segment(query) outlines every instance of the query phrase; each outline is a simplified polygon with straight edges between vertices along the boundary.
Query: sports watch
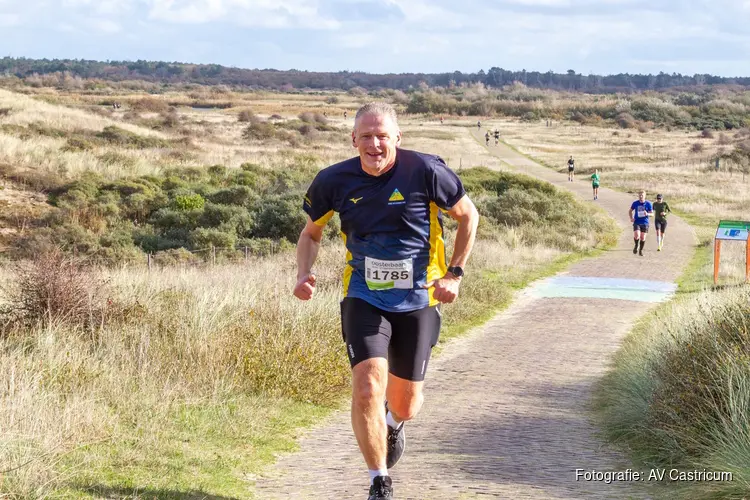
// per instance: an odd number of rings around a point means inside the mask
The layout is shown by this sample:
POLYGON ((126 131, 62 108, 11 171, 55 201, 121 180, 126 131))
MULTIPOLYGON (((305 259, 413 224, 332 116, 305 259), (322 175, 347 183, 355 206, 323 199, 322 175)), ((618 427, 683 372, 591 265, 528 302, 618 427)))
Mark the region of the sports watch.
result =
POLYGON ((448 267, 447 270, 449 272, 455 276, 459 278, 463 276, 464 274, 464 269, 458 266, 454 266, 452 267, 448 267))

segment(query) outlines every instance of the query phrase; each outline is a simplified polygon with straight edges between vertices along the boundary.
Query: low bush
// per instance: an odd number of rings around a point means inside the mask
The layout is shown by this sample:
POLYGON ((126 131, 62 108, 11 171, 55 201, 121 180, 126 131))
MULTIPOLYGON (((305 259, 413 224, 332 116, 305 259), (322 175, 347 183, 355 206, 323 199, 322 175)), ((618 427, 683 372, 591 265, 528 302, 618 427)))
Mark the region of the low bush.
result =
POLYGON ((102 320, 103 308, 105 304, 103 281, 95 276, 91 269, 84 265, 84 261, 67 256, 57 248, 49 251, 37 254, 33 260, 19 262, 14 265, 15 280, 2 285, 7 304, 1 315, 6 329, 19 323, 29 326, 38 324, 51 325, 62 323, 73 325, 95 325, 102 320))

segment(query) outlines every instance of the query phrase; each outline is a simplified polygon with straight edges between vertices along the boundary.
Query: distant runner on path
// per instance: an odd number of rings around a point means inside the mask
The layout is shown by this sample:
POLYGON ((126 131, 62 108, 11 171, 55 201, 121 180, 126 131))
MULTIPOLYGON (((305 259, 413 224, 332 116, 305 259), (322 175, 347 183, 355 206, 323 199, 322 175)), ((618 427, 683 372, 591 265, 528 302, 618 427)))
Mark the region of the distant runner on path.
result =
MULTIPOLYGON (((441 322, 440 303, 453 303, 457 298, 465 266, 474 243, 479 217, 459 178, 439 157, 400 148, 401 134, 394 109, 388 103, 376 102, 362 106, 355 115, 352 143, 360 155, 328 167, 318 173, 307 191, 303 205, 308 217, 297 246, 298 279, 293 294, 302 301, 312 299, 317 279, 312 271, 326 224, 335 212, 339 213, 347 254, 347 265, 344 272, 344 298, 341 304, 341 323, 347 352, 352 370, 352 426, 370 475, 369 500, 389 500, 393 498, 392 481, 387 470, 396 464, 405 449, 404 422, 414 418, 423 404, 422 387, 432 349, 438 341, 441 322), (452 258, 446 261, 442 211, 458 222, 452 258)), ((427 483, 440 478, 424 478, 427 483)))
POLYGON ((486 146, 490 145, 489 144, 490 138, 490 134, 488 130, 485 135, 486 146))
POLYGON ((568 179, 571 183, 574 179, 574 176, 575 162, 572 156, 571 156, 567 163, 568 165, 568 179))
POLYGON ((667 214, 672 212, 667 202, 663 200, 662 194, 657 194, 656 202, 653 204, 653 208, 655 216, 655 226, 657 238, 657 251, 661 251, 663 247, 665 233, 667 225, 667 214))
POLYGON ((634 245, 633 254, 637 253, 643 257, 643 250, 649 227, 649 217, 653 215, 653 208, 651 202, 645 199, 646 195, 645 190, 640 190, 638 199, 632 203, 629 212, 630 219, 633 224, 634 236, 634 245))
POLYGON ((598 195, 600 183, 600 176, 598 172, 598 169, 595 169, 595 171, 591 176, 592 185, 593 191, 593 196, 594 200, 598 200, 598 195))
POLYGON ((499 130, 495 129, 494 133, 495 145, 497 146, 499 142, 500 133, 499 130))

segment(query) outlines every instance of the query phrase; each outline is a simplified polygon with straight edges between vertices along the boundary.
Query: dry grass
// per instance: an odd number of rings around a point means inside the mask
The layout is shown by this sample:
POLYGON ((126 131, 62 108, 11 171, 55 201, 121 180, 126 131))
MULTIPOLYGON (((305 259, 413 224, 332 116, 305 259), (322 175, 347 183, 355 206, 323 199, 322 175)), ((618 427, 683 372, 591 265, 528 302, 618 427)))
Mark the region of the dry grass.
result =
POLYGON ((743 218, 750 207, 750 177, 743 179, 742 172, 726 170, 732 165, 723 164, 720 171, 716 172, 711 159, 721 147, 717 140, 704 139, 704 152, 697 156, 689 151, 696 138, 696 132, 653 130, 645 134, 632 131, 619 131, 619 136, 612 135, 613 129, 559 123, 547 128, 543 122, 520 125, 514 122, 504 121, 498 124, 506 141, 525 153, 562 172, 568 157, 572 154, 576 160, 576 170, 585 175, 598 168, 602 177, 602 185, 632 192, 643 187, 650 197, 662 192, 671 205, 691 214, 712 219, 725 218, 743 218))
MULTIPOLYGON (((264 93, 233 94, 225 96, 236 105, 227 109, 179 107, 176 114, 179 125, 176 130, 155 131, 144 125, 158 122, 158 114, 146 113, 129 122, 127 108, 129 100, 135 102, 144 96, 107 96, 107 100, 124 102, 123 109, 106 117, 90 112, 90 107, 102 100, 102 96, 56 93, 44 88, 46 100, 65 104, 52 104, 21 94, 0 90, 0 107, 13 109, 7 117, 0 117, 0 125, 27 127, 37 125, 63 133, 60 137, 38 136, 22 138, 0 130, 0 160, 19 169, 41 171, 64 178, 75 178, 88 171, 98 172, 108 179, 129 176, 157 174, 167 167, 222 164, 233 169, 246 162, 282 168, 291 162, 303 161, 322 167, 354 155, 349 136, 358 102, 349 96, 341 96, 341 102, 333 106, 325 103, 325 95, 283 95, 264 93), (290 120, 305 112, 327 113, 329 122, 342 132, 328 135, 321 140, 304 142, 293 147, 280 142, 247 141, 241 138, 246 124, 237 121, 238 105, 266 119, 274 113, 290 120), (68 137, 79 131, 97 132, 112 124, 136 134, 175 140, 188 137, 193 147, 137 149, 124 149, 113 146, 96 146, 86 151, 71 151, 66 148, 68 137), (344 119, 343 110, 349 110, 348 118, 344 119)), ((465 132, 464 121, 447 122, 443 125, 436 121, 406 118, 400 123, 405 133, 404 146, 438 153, 454 168, 485 165, 491 168, 501 168, 500 162, 488 155, 465 132)), ((191 99, 181 94, 167 94, 161 98, 170 102, 190 104, 191 99)))

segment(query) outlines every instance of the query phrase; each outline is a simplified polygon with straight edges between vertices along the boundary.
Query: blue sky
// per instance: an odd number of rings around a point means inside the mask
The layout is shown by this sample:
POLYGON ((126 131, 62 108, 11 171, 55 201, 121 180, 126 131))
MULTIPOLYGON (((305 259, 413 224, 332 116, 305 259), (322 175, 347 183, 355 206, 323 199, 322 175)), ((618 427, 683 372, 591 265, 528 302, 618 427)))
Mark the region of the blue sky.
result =
POLYGON ((496 66, 508 69, 608 74, 623 72, 711 73, 726 76, 750 76, 750 0, 267 0, 0 0, 0 56, 124 60, 140 59, 219 64, 248 68, 302 69, 316 71, 419 72, 476 71, 496 66))

